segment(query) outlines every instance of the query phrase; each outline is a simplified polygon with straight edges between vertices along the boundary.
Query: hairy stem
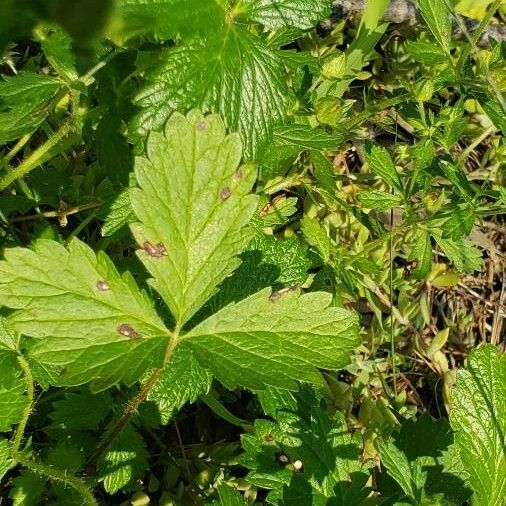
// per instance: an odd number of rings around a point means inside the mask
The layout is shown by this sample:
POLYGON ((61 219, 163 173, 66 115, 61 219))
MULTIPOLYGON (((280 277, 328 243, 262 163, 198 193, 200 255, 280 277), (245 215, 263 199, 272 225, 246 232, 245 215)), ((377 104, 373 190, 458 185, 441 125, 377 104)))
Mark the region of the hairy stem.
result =
POLYGON ((34 391, 34 386, 33 377, 29 365, 25 359, 21 354, 18 354, 17 359, 20 367, 23 373, 25 383, 26 395, 28 399, 28 402, 24 409, 19 423, 15 432, 10 451, 12 459, 19 462, 19 452, 23 439, 25 430, 33 407, 34 391))
POLYGON ((20 451, 28 421, 33 408, 34 400, 34 384, 33 377, 28 363, 21 353, 18 353, 17 359, 23 375, 28 402, 22 414, 20 422, 15 432, 10 451, 11 457, 15 462, 46 478, 60 482, 75 489, 77 493, 81 496, 85 506, 99 506, 94 498, 92 493, 82 480, 69 475, 62 471, 39 462, 36 462, 24 456, 20 451))
POLYGON ((111 444, 126 426, 129 423, 132 416, 146 398, 152 388, 160 376, 162 369, 158 367, 151 375, 141 388, 135 397, 128 402, 121 416, 113 427, 109 432, 106 438, 101 442, 97 448, 90 456, 84 464, 84 468, 86 472, 91 474, 98 460, 105 452, 111 444))
POLYGON ((59 153, 55 149, 60 142, 71 133, 72 133, 75 127, 72 119, 68 119, 53 136, 35 150, 16 167, 8 171, 0 181, 0 191, 6 188, 14 181, 23 177, 32 170, 38 167, 43 163, 59 153))
POLYGON ((74 489, 81 497, 85 506, 98 506, 98 503, 95 499, 91 491, 82 480, 66 474, 62 471, 39 462, 36 462, 30 459, 18 456, 17 462, 34 472, 42 476, 64 484, 74 489))

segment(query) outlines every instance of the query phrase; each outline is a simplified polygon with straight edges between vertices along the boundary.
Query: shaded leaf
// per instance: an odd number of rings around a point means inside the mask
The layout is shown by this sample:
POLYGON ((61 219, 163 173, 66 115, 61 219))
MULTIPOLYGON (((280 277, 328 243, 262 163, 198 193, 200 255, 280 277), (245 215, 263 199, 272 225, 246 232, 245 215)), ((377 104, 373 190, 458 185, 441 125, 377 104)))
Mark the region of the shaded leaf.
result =
POLYGON ((217 35, 174 47, 162 53, 160 63, 147 77, 148 83, 136 98, 136 102, 143 110, 132 124, 136 132, 143 135, 154 129, 160 128, 173 111, 199 107, 205 112, 217 112, 224 118, 227 128, 240 134, 247 158, 253 159, 261 142, 270 135, 274 123, 284 118, 288 94, 288 88, 283 77, 281 61, 277 53, 270 49, 261 38, 237 26, 231 25, 217 35))

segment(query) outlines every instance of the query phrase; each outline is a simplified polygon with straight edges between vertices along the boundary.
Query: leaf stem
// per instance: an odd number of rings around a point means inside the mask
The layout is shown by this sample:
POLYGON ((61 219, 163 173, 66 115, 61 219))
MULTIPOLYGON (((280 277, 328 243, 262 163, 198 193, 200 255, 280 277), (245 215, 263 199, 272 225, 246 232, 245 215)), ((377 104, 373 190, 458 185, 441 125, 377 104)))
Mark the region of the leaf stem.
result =
POLYGON ((58 131, 44 143, 36 149, 16 167, 5 174, 3 178, 0 179, 0 191, 3 190, 16 180, 23 177, 32 170, 36 168, 46 161, 50 159, 57 154, 54 150, 58 143, 73 131, 75 127, 72 119, 69 119, 62 125, 58 131))
POLYGON ((130 421, 132 416, 146 398, 152 388, 160 376, 163 368, 156 368, 146 382, 142 386, 137 395, 128 402, 121 416, 116 423, 96 449, 89 457, 85 463, 84 468, 86 472, 91 474, 98 460, 130 421))
POLYGON ((82 497, 84 506, 98 506, 98 503, 95 499, 91 491, 82 480, 66 474, 62 471, 39 462, 36 462, 27 458, 18 456, 17 462, 34 472, 42 476, 62 483, 73 488, 82 497))

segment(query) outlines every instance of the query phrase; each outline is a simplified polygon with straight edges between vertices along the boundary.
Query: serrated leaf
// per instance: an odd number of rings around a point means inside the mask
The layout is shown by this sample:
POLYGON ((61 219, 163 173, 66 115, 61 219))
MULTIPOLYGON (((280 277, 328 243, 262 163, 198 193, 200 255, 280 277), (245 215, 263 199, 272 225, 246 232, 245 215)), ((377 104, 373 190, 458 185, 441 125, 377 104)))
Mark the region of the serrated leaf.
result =
POLYGON ((139 479, 148 467, 148 460, 149 454, 142 436, 136 431, 132 425, 128 425, 116 438, 107 451, 99 460, 97 464, 97 473, 99 481, 103 482, 104 488, 109 494, 113 494, 125 487, 132 484, 139 479))
POLYGON ((366 162, 370 165, 372 172, 376 174, 385 182, 394 189, 401 195, 403 195, 403 189, 401 181, 391 157, 386 149, 377 145, 370 144, 366 146, 366 162))
POLYGON ((235 270, 233 274, 225 279, 216 293, 189 324, 189 328, 200 322, 232 302, 238 302, 264 288, 274 286, 278 287, 300 285, 307 280, 310 261, 304 249, 297 238, 281 239, 260 233, 255 235, 245 251, 240 255, 241 265, 235 270))
POLYGON ((339 133, 330 135, 320 128, 312 128, 308 125, 294 124, 287 124, 283 125, 278 125, 274 127, 274 141, 278 146, 283 145, 287 145, 296 146, 302 149, 313 149, 317 150, 332 149, 337 149, 342 143, 345 137, 344 133, 339 133))
POLYGON ((121 36, 128 38, 133 36, 152 35, 161 40, 167 40, 173 38, 178 34, 186 37, 198 34, 204 34, 217 29, 224 19, 225 12, 215 0, 119 0, 116 5, 123 22, 121 36))
POLYGON ((49 63, 58 73, 69 81, 74 81, 79 77, 76 68, 76 59, 72 47, 72 40, 69 35, 62 31, 53 29, 48 35, 42 38, 41 45, 43 51, 49 63))
POLYGON ((205 112, 217 112, 223 117, 228 129, 239 133, 244 145, 246 158, 253 159, 261 142, 271 134, 273 124, 284 118, 289 91, 282 74, 282 64, 279 55, 266 45, 261 38, 237 26, 229 25, 227 29, 211 37, 197 40, 171 48, 162 54, 157 68, 147 76, 148 84, 136 98, 136 102, 143 110, 134 121, 133 127, 138 134, 145 135, 150 131, 161 127, 173 111, 199 107, 205 112))
POLYGON ((263 25, 270 30, 276 30, 288 27, 298 28, 303 30, 313 28, 315 24, 330 15, 331 2, 328 0, 246 0, 240 4, 239 15, 239 20, 249 23, 258 23, 263 25))
POLYGON ((457 375, 457 384, 453 391, 452 408, 450 412, 450 421, 455 433, 455 440, 463 465, 469 476, 469 482, 476 495, 476 505, 501 506, 506 496, 506 442, 505 438, 506 426, 506 356, 491 345, 486 345, 470 353, 467 370, 460 370, 457 375))
POLYGON ((273 389, 269 389, 261 393, 260 400, 266 414, 274 420, 257 419, 253 432, 242 436, 242 445, 244 452, 239 458, 239 463, 251 470, 246 479, 249 483, 271 490, 267 498, 268 504, 291 504, 301 506, 327 504, 329 499, 345 493, 352 475, 368 468, 359 462, 360 445, 361 439, 359 434, 349 434, 343 416, 338 412, 332 415, 327 413, 324 400, 309 386, 303 386, 295 393, 273 389))
POLYGON ((0 144, 14 139, 32 131, 39 126, 48 114, 47 104, 54 96, 61 86, 60 82, 54 78, 41 74, 25 71, 11 77, 5 77, 0 83, 0 144))
POLYGON ((0 315, 0 353, 2 349, 14 351, 18 348, 20 336, 12 329, 7 320, 7 319, 0 315))
POLYGON ((83 430, 96 429, 99 424, 111 409, 111 399, 106 393, 94 394, 85 388, 81 392, 77 393, 69 392, 65 394, 65 398, 53 403, 53 410, 49 415, 54 425, 60 429, 69 430, 83 430), (82 409, 85 405, 85 410, 82 409))
POLYGON ((255 211, 257 198, 249 193, 255 178, 255 172, 251 166, 238 167, 241 156, 241 142, 236 134, 226 135, 223 121, 216 115, 203 116, 197 111, 192 111, 186 117, 176 112, 167 123, 164 134, 152 132, 147 143, 147 156, 136 158, 136 175, 140 189, 133 189, 131 195, 132 207, 140 222, 132 224, 132 232, 141 248, 137 254, 153 277, 151 283, 166 302, 179 326, 187 322, 213 293, 217 285, 240 264, 237 256, 250 240, 251 235, 245 227, 255 211))
POLYGON ((415 481, 410 464, 404 452, 398 449, 396 445, 391 442, 382 441, 379 446, 381 457, 381 464, 387 469, 390 476, 397 482, 408 497, 418 502, 420 497, 420 492, 418 489, 418 485, 415 481))
POLYGON ((0 432, 10 431, 12 425, 18 423, 25 408, 28 402, 25 392, 25 385, 20 368, 17 362, 17 356, 12 352, 0 350, 0 432))
POLYGON ((437 41, 446 52, 448 55, 450 52, 450 44, 452 32, 450 4, 445 0, 417 0, 422 15, 429 28, 437 41))
POLYGON ((443 223, 442 228, 445 237, 448 237, 453 240, 458 240, 464 236, 468 236, 471 232, 476 219, 476 214, 474 209, 469 206, 452 206, 450 217, 443 223))
MULTIPOLYGON (((83 449, 78 447, 76 444, 66 441, 59 441, 48 450, 47 461, 50 465, 66 471, 68 473, 72 475, 78 472, 83 462, 85 455, 83 449)), ((80 407, 82 411, 87 411, 93 408, 84 404, 80 407)))
POLYGON ((147 400, 155 403, 158 409, 161 423, 164 425, 168 423, 176 411, 188 402, 194 402, 200 395, 207 394, 212 384, 212 376, 208 370, 201 367, 194 357, 190 349, 180 345, 175 351, 169 363, 165 367, 158 380, 148 394, 147 400))
POLYGON ((408 40, 406 42, 406 49, 415 60, 422 63, 423 65, 430 66, 436 65, 446 61, 448 57, 446 52, 440 48, 437 44, 423 40, 414 41, 408 40))
POLYGON ((13 500, 12 505, 15 506, 40 506, 41 502, 41 497, 44 491, 47 482, 29 470, 23 470, 20 475, 14 478, 12 483, 12 487, 9 494, 9 498, 13 500))
POLYGON ((392 208, 397 207, 401 204, 402 200, 400 196, 385 192, 377 190, 371 190, 367 191, 363 191, 357 194, 357 198, 362 205, 366 208, 370 209, 381 210, 391 209, 392 208))
POLYGON ((479 250, 466 238, 461 238, 457 240, 453 240, 448 238, 443 238, 441 232, 433 229, 430 232, 446 256, 454 265, 457 270, 463 272, 472 272, 480 269, 482 264, 482 256, 479 250))
POLYGON ((9 323, 20 333, 40 339, 31 342, 29 355, 52 375, 52 385, 77 385, 93 380, 96 388, 105 388, 120 381, 130 384, 136 381, 146 368, 161 360, 165 341, 168 331, 154 310, 152 303, 136 284, 130 274, 120 275, 107 256, 101 251, 97 255, 81 241, 73 239, 66 248, 55 241, 38 240, 32 250, 25 248, 5 249, 5 260, 0 262, 0 304, 17 310, 9 316, 9 323))
POLYGON ((414 231, 414 241, 408 257, 408 261, 417 261, 416 267, 413 271, 413 276, 417 279, 425 279, 431 271, 432 263, 432 246, 430 236, 426 229, 419 227, 414 231))
POLYGON ((1 482, 5 474, 11 469, 15 466, 15 464, 10 457, 10 444, 8 440, 0 436, 0 482, 1 482))
POLYGON ((270 289, 265 289, 239 302, 230 304, 201 323, 184 336, 184 343, 193 349, 196 357, 204 367, 208 367, 221 382, 228 386, 240 385, 255 390, 262 389, 269 385, 292 389, 296 387, 298 381, 317 383, 321 380, 316 368, 339 369, 347 364, 351 351, 358 343, 358 321, 353 313, 330 305, 332 296, 328 293, 318 292, 301 295, 288 287, 272 294, 270 289))
POLYGON ((321 225, 317 219, 305 216, 301 221, 301 229, 307 242, 316 249, 325 263, 329 262, 331 247, 331 240, 326 230, 321 225))
POLYGON ((101 230, 102 236, 111 236, 122 228, 135 220, 135 216, 133 212, 130 200, 130 189, 122 189, 115 197, 108 201, 102 209, 98 217, 104 220, 101 230))

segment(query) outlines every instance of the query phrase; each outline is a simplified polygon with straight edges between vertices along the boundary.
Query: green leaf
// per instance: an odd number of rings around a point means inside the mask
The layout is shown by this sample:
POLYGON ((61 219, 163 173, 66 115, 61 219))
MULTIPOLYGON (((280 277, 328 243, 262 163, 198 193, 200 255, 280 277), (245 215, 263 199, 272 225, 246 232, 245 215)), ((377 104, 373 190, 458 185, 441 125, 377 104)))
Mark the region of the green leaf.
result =
POLYGON ((40 506, 42 495, 46 486, 46 482, 39 476, 28 470, 23 470, 20 475, 13 479, 12 486, 8 497, 13 500, 12 506, 40 506))
POLYGON ((397 482, 408 497, 414 500, 418 500, 420 495, 417 484, 415 481, 410 464, 405 454, 396 447, 394 443, 382 441, 379 446, 381 457, 381 464, 387 469, 390 476, 397 482))
POLYGON ((53 29, 49 34, 42 39, 41 46, 48 61, 53 68, 57 71, 59 75, 65 78, 70 82, 79 78, 76 68, 76 60, 75 55, 72 49, 72 40, 65 32, 53 29))
POLYGON ((292 389, 296 387, 298 381, 319 383, 320 377, 316 368, 339 369, 348 363, 351 351, 358 343, 358 322, 353 313, 330 305, 332 297, 329 293, 318 292, 301 295, 290 288, 271 293, 271 289, 265 289, 239 302, 231 304, 201 323, 184 336, 184 343, 193 349, 196 357, 203 366, 209 368, 221 382, 228 386, 240 385, 252 389, 262 389, 269 385, 292 389))
POLYGON ((94 394, 85 388, 81 392, 77 393, 67 392, 63 400, 60 400, 53 403, 53 410, 49 415, 54 425, 60 429, 69 430, 83 430, 96 429, 101 422, 111 409, 111 401, 110 396, 104 393, 94 394), (83 406, 87 406, 84 411, 83 406))
POLYGON ((422 16, 437 41, 446 52, 448 55, 450 52, 450 44, 452 32, 451 19, 451 13, 448 1, 447 0, 417 0, 422 16))
POLYGON ((25 408, 28 402, 25 392, 25 384, 23 380, 21 371, 17 361, 17 355, 11 352, 0 350, 0 432, 5 432, 10 430, 12 425, 18 423, 25 408))
POLYGON ((344 133, 338 133, 330 135, 320 128, 312 128, 308 125, 296 124, 275 125, 273 132, 274 136, 274 142, 279 146, 285 145, 296 146, 302 149, 313 149, 317 150, 332 149, 337 149, 342 143, 345 137, 344 133))
POLYGON ((20 336, 11 328, 7 319, 0 315, 0 353, 4 349, 13 351, 17 349, 19 345, 19 340, 20 336))
POLYGON ((231 25, 217 35, 176 46, 162 53, 159 64, 154 71, 147 75, 148 84, 137 97, 136 102, 143 110, 133 123, 133 127, 141 136, 161 127, 173 111, 199 107, 205 112, 217 112, 224 118, 227 128, 239 133, 244 145, 246 158, 254 160, 259 144, 271 135, 273 124, 284 118, 289 91, 282 74, 282 64, 279 55, 268 47, 262 39, 238 26, 231 25))
POLYGON ((401 204, 402 200, 400 196, 389 193, 383 191, 375 190, 371 190, 358 193, 357 197, 360 202, 365 208, 379 210, 384 210, 393 208, 397 207, 401 204))
POLYGON ((240 256, 242 262, 232 275, 226 278, 220 286, 218 291, 196 316, 196 321, 192 320, 188 326, 190 328, 216 312, 232 302, 238 302, 264 288, 274 286, 279 287, 301 285, 308 279, 308 270, 311 264, 305 250, 297 238, 280 239, 264 234, 257 233, 244 252, 240 256))
POLYGON ((49 112, 48 103, 55 95, 61 86, 60 82, 56 79, 47 75, 24 71, 12 77, 5 77, 0 83, 0 144, 13 140, 36 129, 44 120, 49 112))
POLYGON ((209 371, 200 366, 189 349, 183 346, 176 348, 170 362, 165 367, 160 377, 148 394, 147 400, 155 403, 158 409, 161 423, 164 425, 168 424, 174 413, 180 409, 188 402, 193 402, 201 395, 208 393, 212 382, 212 376, 209 371))
POLYGON ((455 440, 463 465, 469 476, 469 482, 476 495, 476 504, 480 506, 501 506, 506 496, 506 442, 505 438, 506 426, 506 356, 491 345, 486 345, 470 353, 467 370, 458 371, 456 386, 453 391, 453 398, 450 421, 455 433, 455 440))
POLYGON ((137 479, 141 478, 143 474, 148 468, 148 460, 149 454, 142 436, 136 431, 132 425, 128 425, 116 438, 107 451, 99 460, 97 464, 97 473, 99 481, 103 482, 104 488, 109 494, 113 494, 125 487, 134 484, 137 479))
MULTIPOLYGON (((48 450, 47 461, 50 465, 66 471, 67 473, 74 474, 79 471, 83 462, 85 456, 84 453, 83 448, 79 448, 76 444, 64 440, 58 442, 48 450)), ((81 407, 81 411, 85 412, 93 408, 84 404, 81 407)))
POLYGON ((445 62, 448 58, 447 53, 436 44, 428 41, 422 40, 412 41, 407 39, 406 44, 406 49, 415 60, 422 63, 424 65, 429 67, 435 65, 445 62))
POLYGON ((116 5, 123 22, 121 35, 127 39, 133 36, 152 35, 163 41, 173 38, 178 34, 186 37, 200 34, 204 34, 217 29, 224 19, 224 11, 215 0, 119 0, 116 5))
POLYGON ((461 238, 457 240, 453 240, 448 238, 443 238, 441 232, 432 228, 430 232, 446 256, 454 265, 457 270, 463 272, 473 272, 481 269, 482 261, 482 256, 479 250, 466 238, 461 238))
POLYGON ((10 457, 10 444, 8 440, 0 436, 0 482, 1 482, 5 474, 11 469, 15 466, 15 464, 10 457))
POLYGON ((101 209, 98 217, 104 220, 101 230, 102 236, 110 236, 131 222, 135 221, 135 216, 133 212, 130 200, 130 189, 123 189, 101 209))
POLYGON ((249 23, 258 23, 263 25, 270 30, 276 30, 288 27, 298 28, 304 30, 313 28, 317 22, 327 17, 331 11, 331 2, 328 0, 244 0, 238 9, 239 15, 239 20, 249 23))
POLYGON ((226 135, 222 120, 216 115, 203 116, 197 111, 191 111, 186 118, 176 112, 167 123, 164 134, 152 132, 147 141, 147 156, 136 158, 136 175, 140 189, 134 189, 131 194, 132 207, 140 222, 132 224, 132 231, 141 248, 138 252, 139 257, 153 277, 150 281, 169 307, 178 325, 182 326, 212 295, 217 285, 241 263, 237 256, 248 243, 251 236, 246 226, 255 210, 258 198, 249 194, 255 178, 255 172, 251 166, 238 167, 241 156, 241 142, 236 134, 226 135))
MULTIPOLYGON (((329 499, 344 495, 351 479, 363 474, 368 478, 368 473, 361 473, 368 468, 362 465, 359 460, 361 438, 358 433, 350 434, 341 413, 327 414, 324 400, 309 386, 301 386, 300 391, 295 393, 273 389, 269 389, 261 393, 260 400, 264 411, 272 420, 257 419, 253 432, 242 436, 242 445, 244 452, 239 458, 239 463, 251 470, 245 479, 254 485, 271 490, 267 498, 268 504, 291 504, 302 506, 330 504, 329 499)), ((350 501, 348 505, 355 503, 350 501)))
POLYGON ((366 161, 370 166, 372 171, 391 187, 397 191, 401 196, 404 192, 401 181, 390 155, 386 149, 377 145, 369 144, 366 147, 366 161))
POLYGON ((330 238, 326 230, 325 230, 317 219, 305 216, 301 221, 301 229, 307 242, 316 249, 325 263, 329 262, 331 247, 332 247, 330 238))
POLYGON ((417 261, 417 265, 413 272, 413 276, 417 279, 425 279, 431 271, 432 263, 432 246, 430 236, 426 229, 419 227, 414 231, 414 241, 411 250, 407 259, 412 262, 416 260, 417 261))
POLYGON ((132 385, 148 367, 161 362, 165 342, 168 331, 156 313, 150 300, 138 287, 129 272, 121 276, 103 251, 97 255, 81 241, 73 239, 66 248, 55 241, 38 240, 32 250, 25 248, 5 249, 5 260, 0 262, 0 304, 18 310, 9 316, 9 323, 20 333, 40 339, 31 342, 29 355, 52 375, 52 385, 77 385, 93 380, 95 388, 102 389, 120 381, 132 385))
POLYGON ((212 504, 215 506, 246 506, 246 503, 240 494, 236 490, 229 486, 224 484, 220 484, 217 488, 219 496, 219 501, 214 501, 212 504))

